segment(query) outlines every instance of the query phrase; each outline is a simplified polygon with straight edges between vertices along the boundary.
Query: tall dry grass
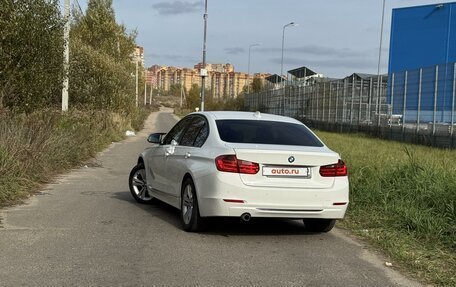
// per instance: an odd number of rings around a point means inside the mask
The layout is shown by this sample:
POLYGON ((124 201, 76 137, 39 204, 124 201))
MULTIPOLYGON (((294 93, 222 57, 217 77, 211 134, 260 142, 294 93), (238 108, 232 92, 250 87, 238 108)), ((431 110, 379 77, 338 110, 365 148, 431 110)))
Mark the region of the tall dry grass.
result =
POLYGON ((7 111, 0 112, 0 205, 11 204, 25 197, 36 189, 41 184, 51 182, 55 174, 72 168, 91 158, 99 151, 112 142, 122 139, 126 129, 140 129, 144 120, 148 114, 147 110, 142 110, 136 114, 130 115, 115 114, 108 111, 86 111, 72 110, 63 114, 59 111, 49 109, 37 111, 30 114, 17 114, 7 111))

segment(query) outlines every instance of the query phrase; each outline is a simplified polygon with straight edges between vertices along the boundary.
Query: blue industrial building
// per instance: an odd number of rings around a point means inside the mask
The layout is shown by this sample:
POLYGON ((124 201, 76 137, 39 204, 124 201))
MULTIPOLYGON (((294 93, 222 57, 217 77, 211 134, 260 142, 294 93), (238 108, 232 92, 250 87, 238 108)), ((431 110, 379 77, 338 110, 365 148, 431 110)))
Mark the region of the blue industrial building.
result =
POLYGON ((392 113, 403 115, 405 122, 454 122, 454 108, 456 79, 455 74, 456 52, 456 2, 452 3, 438 4, 394 9, 392 14, 391 35, 389 55, 389 68, 388 101, 392 108, 392 113))

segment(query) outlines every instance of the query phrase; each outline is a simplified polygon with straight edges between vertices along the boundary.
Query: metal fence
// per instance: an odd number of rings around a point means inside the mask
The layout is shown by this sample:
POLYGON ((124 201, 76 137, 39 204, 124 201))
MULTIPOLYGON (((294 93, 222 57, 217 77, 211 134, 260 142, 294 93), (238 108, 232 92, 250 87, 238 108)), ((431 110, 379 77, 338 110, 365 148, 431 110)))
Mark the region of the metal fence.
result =
POLYGON ((341 80, 324 80, 311 84, 288 84, 284 87, 244 96, 246 110, 265 112, 297 118, 313 128, 332 131, 345 132, 365 132, 378 137, 441 147, 456 148, 455 129, 455 104, 456 82, 455 64, 449 64, 402 72, 380 77, 356 74, 341 80))

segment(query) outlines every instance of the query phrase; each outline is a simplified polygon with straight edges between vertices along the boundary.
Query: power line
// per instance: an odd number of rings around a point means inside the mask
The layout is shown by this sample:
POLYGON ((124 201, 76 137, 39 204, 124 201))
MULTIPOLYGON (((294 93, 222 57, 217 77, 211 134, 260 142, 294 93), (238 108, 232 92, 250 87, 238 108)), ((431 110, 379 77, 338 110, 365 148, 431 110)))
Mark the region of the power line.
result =
POLYGON ((81 14, 83 15, 84 13, 82 10, 82 9, 78 0, 76 0, 76 3, 81 14))

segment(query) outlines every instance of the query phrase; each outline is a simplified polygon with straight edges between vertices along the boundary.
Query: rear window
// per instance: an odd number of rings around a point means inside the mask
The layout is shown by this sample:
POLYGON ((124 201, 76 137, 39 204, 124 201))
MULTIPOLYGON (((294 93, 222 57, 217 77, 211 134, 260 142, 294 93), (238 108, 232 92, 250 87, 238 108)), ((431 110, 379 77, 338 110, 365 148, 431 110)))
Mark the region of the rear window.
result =
POLYGON ((270 121, 244 120, 217 120, 216 122, 219 134, 222 140, 226 142, 235 143, 269 144, 280 145, 312 146, 319 147, 323 146, 322 142, 310 132, 310 130, 303 125, 291 123, 270 121))

